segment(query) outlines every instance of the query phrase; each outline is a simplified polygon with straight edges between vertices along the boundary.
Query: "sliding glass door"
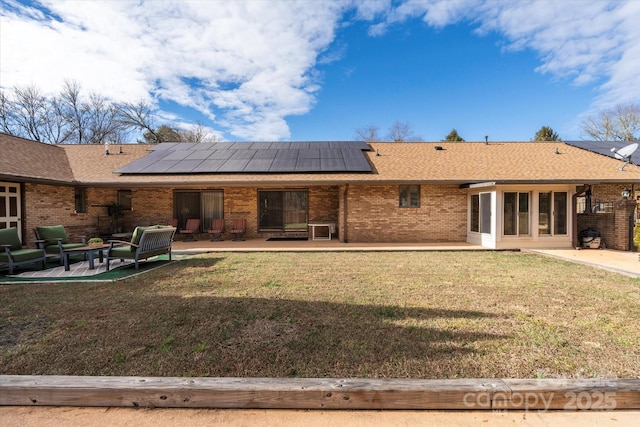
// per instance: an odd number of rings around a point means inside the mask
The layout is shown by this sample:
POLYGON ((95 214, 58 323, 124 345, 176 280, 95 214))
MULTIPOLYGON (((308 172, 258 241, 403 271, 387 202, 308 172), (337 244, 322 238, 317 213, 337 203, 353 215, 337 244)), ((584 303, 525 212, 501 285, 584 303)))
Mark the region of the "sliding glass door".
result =
POLYGON ((174 195, 174 214, 178 221, 178 228, 184 228, 187 219, 201 219, 201 229, 206 231, 210 228, 212 219, 221 219, 224 217, 223 196, 223 191, 219 190, 211 191, 194 191, 176 192, 174 195))
POLYGON ((259 231, 307 231, 308 205, 308 195, 307 191, 297 190, 264 190, 259 192, 258 198, 259 204, 259 231))

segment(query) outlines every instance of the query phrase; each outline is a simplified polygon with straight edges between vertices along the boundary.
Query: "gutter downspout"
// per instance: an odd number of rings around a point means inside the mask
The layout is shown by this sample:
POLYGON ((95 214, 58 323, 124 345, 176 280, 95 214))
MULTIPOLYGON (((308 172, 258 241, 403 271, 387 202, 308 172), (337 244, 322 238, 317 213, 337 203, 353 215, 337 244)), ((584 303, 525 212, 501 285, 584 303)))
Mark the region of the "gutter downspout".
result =
POLYGON ((591 184, 585 184, 583 190, 579 193, 575 193, 572 197, 572 240, 574 248, 579 249, 580 243, 577 239, 578 239, 577 210, 577 198, 583 196, 591 191, 591 184))
POLYGON ((349 184, 345 184, 343 199, 343 243, 348 243, 348 223, 347 219, 348 217, 347 210, 348 212, 348 194, 349 184))

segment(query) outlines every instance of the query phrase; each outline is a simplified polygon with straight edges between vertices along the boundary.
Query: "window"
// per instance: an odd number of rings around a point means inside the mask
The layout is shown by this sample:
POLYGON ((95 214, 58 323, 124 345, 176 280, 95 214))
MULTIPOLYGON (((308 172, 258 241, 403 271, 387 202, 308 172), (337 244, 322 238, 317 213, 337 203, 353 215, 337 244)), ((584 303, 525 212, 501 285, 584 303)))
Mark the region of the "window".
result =
POLYGON ((74 187, 75 213, 87 213, 87 189, 84 187, 74 187))
POLYGON ((399 207, 406 208, 416 208, 420 207, 420 185, 399 185, 399 207))
POLYGON ((480 216, 480 198, 478 194, 471 195, 471 220, 470 231, 475 232, 479 232, 480 216))
POLYGON ((471 195, 471 218, 470 231, 491 234, 491 193, 483 193, 471 195))
POLYGON ((504 235, 529 235, 529 193, 505 192, 504 194, 503 211, 503 231, 504 235))
POLYGON ((131 190, 118 190, 117 196, 118 200, 118 205, 123 206, 121 207, 125 210, 132 210, 132 195, 131 190))
POLYGON ((539 195, 539 201, 538 205, 539 213, 538 223, 540 235, 567 235, 568 205, 568 197, 567 192, 541 192, 539 195))
POLYGON ((491 193, 482 193, 480 196, 480 232, 482 233, 491 234, 491 193))

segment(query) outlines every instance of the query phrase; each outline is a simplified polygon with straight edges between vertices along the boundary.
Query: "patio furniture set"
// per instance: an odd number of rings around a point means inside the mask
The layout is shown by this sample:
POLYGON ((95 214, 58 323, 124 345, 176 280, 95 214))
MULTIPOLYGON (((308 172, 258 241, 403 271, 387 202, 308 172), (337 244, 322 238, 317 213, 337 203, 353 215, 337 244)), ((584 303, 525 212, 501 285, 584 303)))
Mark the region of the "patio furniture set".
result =
POLYGON ((36 248, 27 248, 22 244, 16 226, 0 230, 0 267, 8 267, 8 274, 12 275, 16 267, 27 264, 40 264, 43 270, 46 266, 47 259, 57 257, 66 270, 69 271, 70 255, 83 255, 89 264, 89 269, 95 269, 95 258, 97 254, 100 263, 106 258, 106 271, 110 269, 110 260, 115 259, 126 260, 133 260, 136 271, 139 267, 139 260, 145 260, 156 255, 168 254, 171 261, 171 246, 176 230, 173 226, 158 225, 143 227, 136 227, 131 236, 131 241, 115 240, 110 240, 106 243, 90 244, 83 237, 79 243, 71 243, 63 225, 37 227, 34 229, 36 248))

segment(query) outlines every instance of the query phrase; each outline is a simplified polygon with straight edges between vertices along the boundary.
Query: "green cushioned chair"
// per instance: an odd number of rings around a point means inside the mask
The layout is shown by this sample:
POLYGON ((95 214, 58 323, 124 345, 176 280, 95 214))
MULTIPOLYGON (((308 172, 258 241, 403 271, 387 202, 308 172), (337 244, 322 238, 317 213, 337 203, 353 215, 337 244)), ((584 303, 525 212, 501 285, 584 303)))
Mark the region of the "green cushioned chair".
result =
POLYGON ((12 228, 0 229, 0 247, 2 250, 0 253, 0 265, 8 265, 9 275, 13 274, 14 267, 20 265, 40 262, 43 270, 45 267, 46 254, 43 248, 34 249, 24 248, 20 239, 16 227, 10 227, 12 228))
POLYGON ((63 262, 63 251, 66 249, 73 249, 85 246, 87 243, 85 237, 82 237, 80 243, 71 243, 63 225, 56 225, 52 226, 37 226, 34 230, 37 245, 45 250, 46 254, 51 255, 59 256, 61 265, 63 262))

